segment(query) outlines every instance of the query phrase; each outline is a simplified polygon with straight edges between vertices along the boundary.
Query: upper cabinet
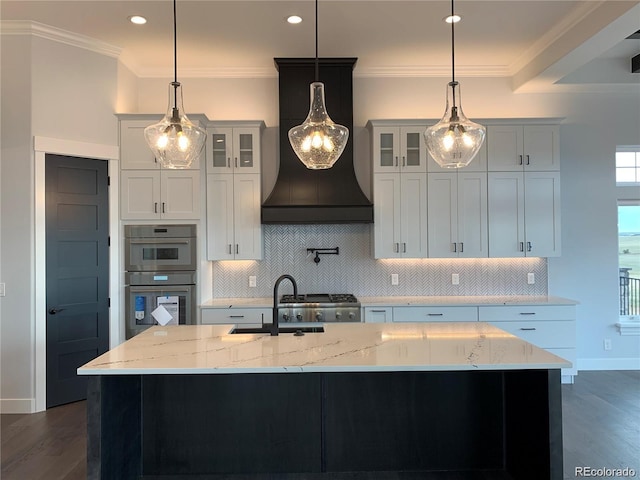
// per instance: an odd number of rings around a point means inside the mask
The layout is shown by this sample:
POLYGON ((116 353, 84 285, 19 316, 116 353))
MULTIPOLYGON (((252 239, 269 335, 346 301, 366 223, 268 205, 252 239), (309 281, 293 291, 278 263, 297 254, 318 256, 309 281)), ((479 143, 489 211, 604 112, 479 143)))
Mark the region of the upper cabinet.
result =
POLYGON ((189 169, 164 169, 156 160, 144 137, 144 128, 159 121, 163 115, 136 115, 119 115, 120 135, 120 216, 122 220, 198 220, 200 216, 200 159, 196 159, 189 169))
POLYGON ((373 136, 373 173, 397 173, 401 172, 412 173, 426 172, 426 147, 423 139, 424 125, 390 125, 386 122, 377 122, 371 121, 369 125, 373 136))
POLYGON ((559 171, 560 167, 559 148, 559 125, 488 125, 487 130, 487 147, 488 171, 559 171))
MULTIPOLYGON (((147 143, 144 136, 144 129, 148 126, 158 122, 162 117, 162 115, 122 115, 120 118, 120 166, 122 170, 139 170, 160 169, 161 167, 147 143), (141 120, 140 117, 146 117, 141 120)), ((200 162, 198 158, 190 167, 191 171, 200 169, 200 162)))
POLYGON ((260 136, 264 123, 260 121, 250 122, 213 122, 207 129, 206 168, 207 174, 242 173, 260 173, 260 136))

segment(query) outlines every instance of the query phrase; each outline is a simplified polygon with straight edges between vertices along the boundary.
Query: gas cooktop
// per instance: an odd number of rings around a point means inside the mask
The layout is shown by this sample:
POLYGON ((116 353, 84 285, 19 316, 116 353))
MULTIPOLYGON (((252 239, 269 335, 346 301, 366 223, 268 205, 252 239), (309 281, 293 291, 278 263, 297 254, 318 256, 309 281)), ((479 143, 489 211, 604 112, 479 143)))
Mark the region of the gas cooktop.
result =
POLYGON ((280 301, 281 304, 306 304, 310 303, 319 304, 328 304, 326 303, 335 304, 358 303, 357 298, 352 294, 326 294, 300 294, 296 296, 292 295, 285 295, 281 296, 280 301))

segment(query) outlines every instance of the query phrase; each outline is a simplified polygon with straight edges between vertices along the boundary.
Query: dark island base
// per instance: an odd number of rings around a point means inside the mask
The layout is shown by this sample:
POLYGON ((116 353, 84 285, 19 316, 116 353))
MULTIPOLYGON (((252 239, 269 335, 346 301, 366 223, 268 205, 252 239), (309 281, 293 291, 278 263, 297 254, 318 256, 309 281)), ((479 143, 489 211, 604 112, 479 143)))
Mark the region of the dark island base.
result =
POLYGON ((359 373, 100 376, 90 378, 88 401, 88 479, 255 480, 279 479, 288 480, 414 480, 562 480, 561 390, 559 370, 520 370, 512 371, 414 372, 359 373))

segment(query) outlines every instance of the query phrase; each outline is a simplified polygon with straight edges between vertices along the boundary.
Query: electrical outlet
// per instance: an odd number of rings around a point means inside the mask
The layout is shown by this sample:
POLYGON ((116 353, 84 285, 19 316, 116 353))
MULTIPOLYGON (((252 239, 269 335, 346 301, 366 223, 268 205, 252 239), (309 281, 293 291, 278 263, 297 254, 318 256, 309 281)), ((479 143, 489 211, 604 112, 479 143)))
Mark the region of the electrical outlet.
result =
POLYGON ((391 274, 391 285, 398 285, 399 283, 399 281, 398 274, 391 274))
POLYGON ((3 282, 1 283, 0 284, 0 297, 4 297, 5 295, 5 283, 3 282))
POLYGON ((453 285, 459 285, 459 274, 455 273, 453 273, 451 277, 452 286, 453 285))
POLYGON ((533 273, 528 273, 527 276, 527 282, 530 286, 531 285, 535 284, 535 274, 533 273))
POLYGON ((249 287, 256 287, 257 285, 257 281, 256 276, 249 276, 249 287))
POLYGON ((608 351, 612 350, 612 346, 611 339, 604 338, 603 346, 604 350, 608 351))

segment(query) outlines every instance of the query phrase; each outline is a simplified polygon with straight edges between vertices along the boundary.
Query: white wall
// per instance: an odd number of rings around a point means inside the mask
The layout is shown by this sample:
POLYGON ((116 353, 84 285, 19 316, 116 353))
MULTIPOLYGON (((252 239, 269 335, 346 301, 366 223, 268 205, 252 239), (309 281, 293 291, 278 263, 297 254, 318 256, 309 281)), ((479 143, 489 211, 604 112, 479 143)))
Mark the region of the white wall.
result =
POLYGON ((43 192, 34 192, 34 136, 48 137, 72 141, 106 145, 117 145, 117 119, 114 115, 117 89, 117 59, 36 37, 3 35, 1 64, 2 84, 2 229, 1 236, 2 252, 1 278, 7 285, 7 295, 1 301, 1 405, 2 412, 24 412, 33 411, 35 399, 35 286, 34 266, 35 196, 43 192))

